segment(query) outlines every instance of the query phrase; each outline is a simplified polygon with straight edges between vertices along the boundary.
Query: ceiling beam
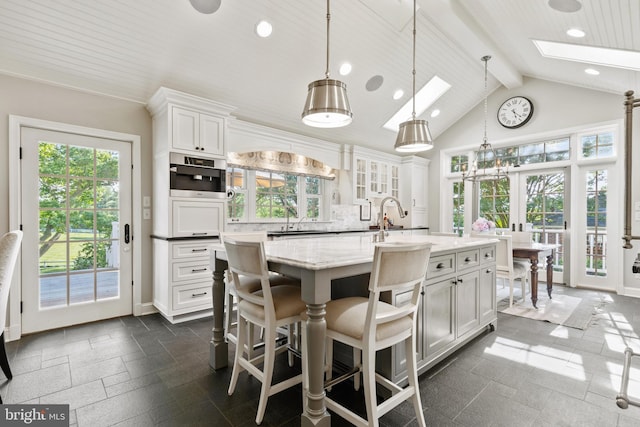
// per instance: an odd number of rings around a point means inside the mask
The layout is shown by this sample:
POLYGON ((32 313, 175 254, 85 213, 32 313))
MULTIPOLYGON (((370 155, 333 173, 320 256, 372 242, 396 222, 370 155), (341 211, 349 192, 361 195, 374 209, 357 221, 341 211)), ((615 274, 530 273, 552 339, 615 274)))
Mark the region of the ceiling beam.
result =
POLYGON ((479 61, 485 55, 492 55, 491 65, 489 72, 504 86, 508 89, 513 89, 523 85, 523 76, 505 56, 477 23, 456 0, 418 0, 422 12, 445 34, 470 56, 479 61))

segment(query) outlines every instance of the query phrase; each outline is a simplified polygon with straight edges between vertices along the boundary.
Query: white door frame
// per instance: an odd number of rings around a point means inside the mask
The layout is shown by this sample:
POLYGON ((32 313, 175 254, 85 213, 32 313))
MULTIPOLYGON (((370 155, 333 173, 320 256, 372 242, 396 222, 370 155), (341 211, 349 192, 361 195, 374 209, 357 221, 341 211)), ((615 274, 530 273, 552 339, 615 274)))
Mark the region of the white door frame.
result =
POLYGON ((575 182, 574 193, 579 200, 576 204, 576 213, 573 227, 576 233, 580 233, 581 239, 576 241, 572 265, 574 268, 571 273, 573 287, 583 287, 624 294, 624 281, 623 277, 624 261, 621 242, 622 234, 622 227, 614 224, 622 224, 623 209, 617 207, 622 206, 621 202, 622 194, 620 182, 623 178, 618 160, 607 162, 586 162, 575 168, 575 182), (608 171, 607 180, 607 233, 608 251, 607 258, 617 263, 616 268, 608 266, 606 278, 586 277, 580 269, 584 269, 585 243, 587 221, 585 215, 586 210, 585 183, 586 172, 597 169, 608 171), (609 282, 604 286, 600 286, 599 282, 609 282))
MULTIPOLYGON (((9 229, 18 229, 21 225, 21 164, 20 160, 21 127, 29 127, 68 133, 75 133, 100 138, 119 140, 132 143, 132 160, 134 167, 132 174, 132 234, 134 238, 133 243, 132 275, 133 279, 133 315, 143 315, 142 296, 142 284, 141 267, 142 263, 141 232, 142 217, 141 194, 141 151, 140 136, 136 135, 116 132, 14 115, 9 115, 9 229)), ((17 263, 9 298, 9 322, 5 337, 7 341, 19 339, 22 335, 20 304, 22 298, 21 291, 21 256, 17 263)))

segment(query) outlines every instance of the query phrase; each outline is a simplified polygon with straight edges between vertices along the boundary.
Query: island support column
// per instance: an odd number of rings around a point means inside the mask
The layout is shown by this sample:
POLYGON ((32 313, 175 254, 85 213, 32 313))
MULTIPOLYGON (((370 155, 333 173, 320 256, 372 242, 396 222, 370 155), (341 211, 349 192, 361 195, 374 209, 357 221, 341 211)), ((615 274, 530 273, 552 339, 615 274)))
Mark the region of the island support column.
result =
POLYGON ((212 339, 210 343, 210 359, 209 363, 212 368, 217 370, 228 366, 228 344, 225 340, 224 333, 224 292, 225 288, 224 277, 224 272, 227 267, 226 261, 217 258, 214 251, 212 254, 211 264, 214 265, 212 297, 213 299, 213 322, 212 339))

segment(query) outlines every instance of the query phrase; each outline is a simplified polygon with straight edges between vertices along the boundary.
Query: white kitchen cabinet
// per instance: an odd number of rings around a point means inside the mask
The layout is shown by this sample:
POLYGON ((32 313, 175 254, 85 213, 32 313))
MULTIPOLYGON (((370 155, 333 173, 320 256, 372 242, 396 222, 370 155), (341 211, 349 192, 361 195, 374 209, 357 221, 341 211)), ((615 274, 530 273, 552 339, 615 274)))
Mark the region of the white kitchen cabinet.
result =
POLYGON ((204 236, 217 237, 223 229, 225 202, 223 201, 199 200, 201 199, 172 198, 171 203, 171 229, 168 234, 172 237, 200 237, 204 236))
POLYGON ((172 120, 171 127, 172 131, 171 146, 175 151, 191 151, 201 155, 223 156, 225 154, 224 147, 224 120, 223 118, 201 113, 172 105, 172 120))
MULTIPOLYGON (((484 330, 488 327, 493 330, 497 317, 495 270, 495 245, 487 245, 479 248, 450 251, 434 254, 430 258, 423 289, 422 299, 418 317, 417 358, 419 373, 424 372, 484 330)), ((381 356, 377 364, 378 370, 393 381, 399 383, 406 382, 406 373, 404 349, 395 346, 393 350, 381 352, 381 356)), ((403 294, 391 296, 397 302, 402 302, 403 294)))
POLYGON ((175 197, 170 194, 170 168, 172 152, 200 158, 217 160, 226 158, 225 145, 226 125, 233 107, 203 98, 162 87, 150 98, 147 107, 152 116, 153 132, 153 202, 152 207, 154 254, 153 302, 156 307, 171 323, 209 315, 212 305, 211 294, 212 282, 207 245, 223 231, 225 212, 225 200, 199 197, 175 197))
POLYGON ((383 198, 389 196, 399 197, 400 179, 399 164, 392 161, 386 161, 365 157, 361 155, 354 156, 354 161, 352 169, 353 173, 352 177, 354 185, 353 191, 354 197, 354 203, 363 203, 374 198, 383 198))
POLYGON ((171 322, 176 323, 212 315, 212 293, 213 279, 210 264, 210 245, 218 240, 210 239, 183 240, 154 239, 154 304, 161 314, 171 322))
MULTIPOLYGON (((196 157, 213 158, 222 158, 226 157, 225 146, 226 124, 231 118, 230 113, 234 108, 230 106, 210 100, 170 89, 161 87, 150 99, 147 105, 153 120, 153 136, 154 156, 157 162, 159 158, 168 158, 166 152, 179 152, 191 154, 196 157)), ((157 167, 163 167, 159 163, 157 167)))
POLYGON ((403 208, 409 211, 410 225, 412 227, 428 226, 428 184, 429 160, 415 156, 411 156, 402 159, 400 171, 400 180, 402 184, 400 191, 400 198, 403 208))

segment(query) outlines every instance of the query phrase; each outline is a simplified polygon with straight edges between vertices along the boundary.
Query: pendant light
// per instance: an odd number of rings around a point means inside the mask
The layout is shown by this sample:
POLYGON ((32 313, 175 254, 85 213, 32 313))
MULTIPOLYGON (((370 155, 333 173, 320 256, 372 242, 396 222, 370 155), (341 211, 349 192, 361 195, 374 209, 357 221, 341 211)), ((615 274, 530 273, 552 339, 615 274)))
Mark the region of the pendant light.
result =
POLYGON ((508 164, 503 165, 500 158, 496 154, 488 140, 487 135, 487 112, 488 90, 487 84, 488 72, 488 62, 492 57, 488 55, 481 58, 484 63, 484 89, 485 93, 484 106, 484 132, 482 142, 478 150, 475 154, 475 157, 468 170, 462 164, 462 174, 463 180, 475 182, 482 180, 494 180, 508 178, 508 164))
POLYGON ((346 126, 352 122, 352 113, 347 96, 345 84, 338 80, 330 79, 329 63, 330 19, 330 1, 327 0, 327 46, 325 79, 314 81, 308 85, 308 93, 304 109, 302 113, 302 119, 303 123, 309 126, 323 128, 333 128, 346 126))
POLYGON ((412 118, 400 124, 398 133, 395 144, 395 150, 399 152, 416 152, 425 151, 433 148, 432 139, 428 126, 427 120, 420 120, 416 119, 415 104, 415 87, 416 65, 415 67, 416 57, 416 0, 414 0, 413 11, 413 66, 412 75, 413 81, 412 104, 412 118))

